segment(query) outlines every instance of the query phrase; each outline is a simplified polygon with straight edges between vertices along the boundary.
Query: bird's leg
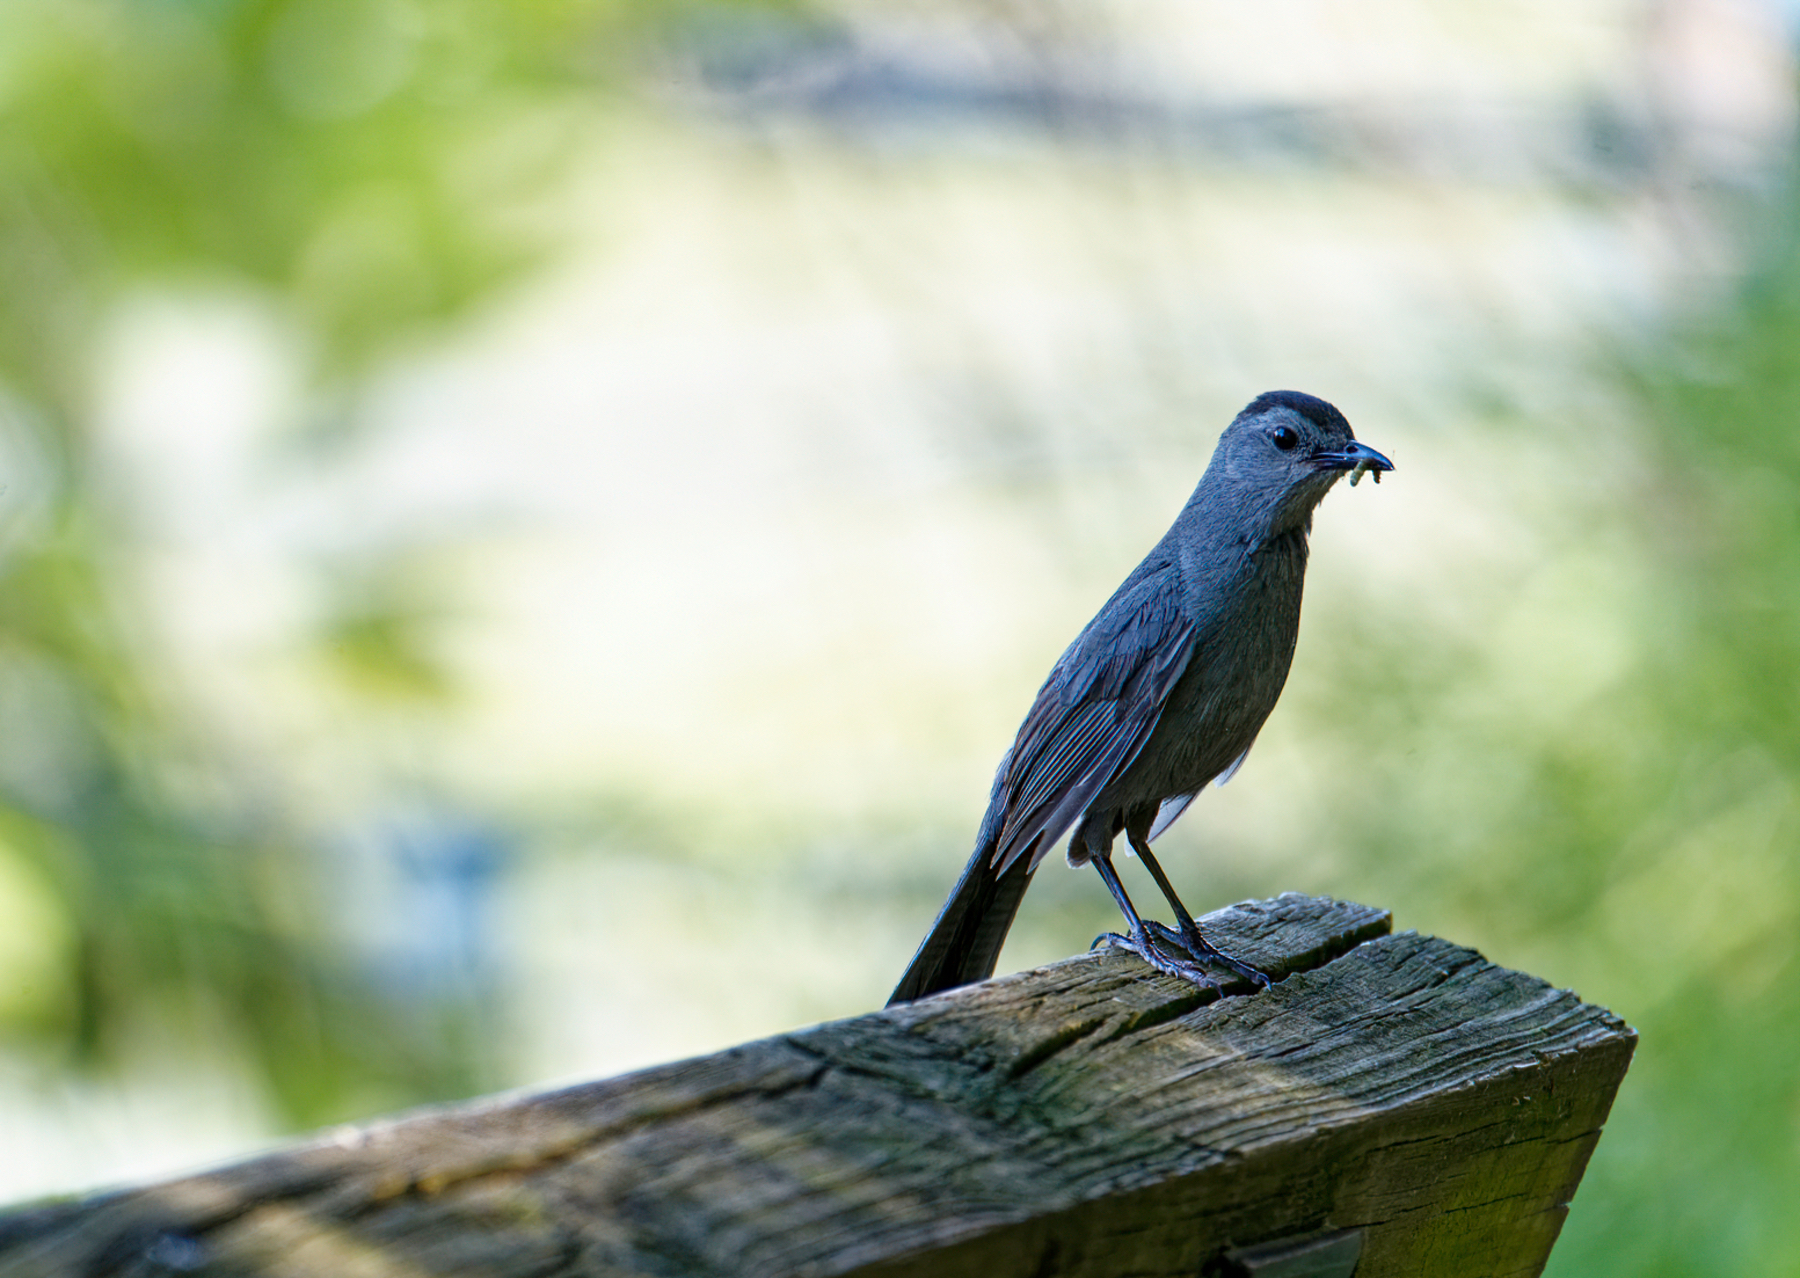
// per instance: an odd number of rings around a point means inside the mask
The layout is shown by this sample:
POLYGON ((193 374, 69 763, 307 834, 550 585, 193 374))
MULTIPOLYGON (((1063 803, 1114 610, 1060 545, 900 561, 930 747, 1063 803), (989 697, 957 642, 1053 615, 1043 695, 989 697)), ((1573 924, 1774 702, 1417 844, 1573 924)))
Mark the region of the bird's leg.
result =
MULTIPOLYGON (((1131 901, 1106 852, 1101 852, 1091 857, 1092 861, 1125 918, 1130 926, 1133 941, 1141 939, 1144 931, 1144 923, 1131 901)), ((1095 945, 1101 940, 1116 935, 1108 933, 1096 939, 1095 945)))
POLYGON ((1204 938, 1199 927, 1177 896, 1170 882, 1149 848, 1148 840, 1138 833, 1128 830, 1127 837, 1131 846, 1141 860, 1174 911, 1179 931, 1171 933, 1170 938, 1198 962, 1217 961, 1246 979, 1267 988, 1271 981, 1265 974, 1219 949, 1204 938))
POLYGON ((1096 850, 1090 858, 1130 926, 1130 936, 1106 932, 1094 940, 1095 947, 1105 942, 1136 954, 1159 971, 1210 987, 1221 996, 1224 990, 1204 967, 1195 962, 1174 958, 1161 948, 1157 939, 1165 938, 1185 951, 1186 947, 1179 936, 1164 925, 1145 921, 1134 907, 1105 850, 1096 850))

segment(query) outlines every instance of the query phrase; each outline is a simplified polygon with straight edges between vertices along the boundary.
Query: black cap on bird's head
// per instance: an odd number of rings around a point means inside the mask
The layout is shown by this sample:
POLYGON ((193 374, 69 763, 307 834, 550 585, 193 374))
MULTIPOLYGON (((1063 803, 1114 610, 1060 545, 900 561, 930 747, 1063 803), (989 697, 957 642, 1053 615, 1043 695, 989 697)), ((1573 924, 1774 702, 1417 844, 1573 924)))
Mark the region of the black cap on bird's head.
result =
POLYGON ((1384 455, 1356 440, 1346 417, 1329 402, 1298 391, 1280 390, 1262 393, 1239 413, 1221 437, 1210 472, 1223 468, 1219 478, 1236 491, 1237 503, 1261 509, 1273 534, 1307 522, 1313 508, 1342 474, 1353 472, 1353 483, 1365 471, 1378 475, 1394 467, 1384 455))

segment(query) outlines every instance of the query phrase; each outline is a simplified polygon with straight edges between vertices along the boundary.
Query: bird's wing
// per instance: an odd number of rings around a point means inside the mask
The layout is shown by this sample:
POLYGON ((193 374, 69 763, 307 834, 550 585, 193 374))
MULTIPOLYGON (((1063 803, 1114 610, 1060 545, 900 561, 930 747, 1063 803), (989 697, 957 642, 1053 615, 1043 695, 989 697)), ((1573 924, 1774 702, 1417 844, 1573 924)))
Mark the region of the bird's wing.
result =
POLYGON ((1033 866, 1082 815, 1095 796, 1132 763, 1155 727, 1170 692, 1187 665, 1194 648, 1194 625, 1182 615, 1171 581, 1173 568, 1162 568, 1127 583, 1058 661, 1028 714, 1009 755, 1001 787, 1006 814, 992 863, 1002 873, 1023 854, 1033 866))

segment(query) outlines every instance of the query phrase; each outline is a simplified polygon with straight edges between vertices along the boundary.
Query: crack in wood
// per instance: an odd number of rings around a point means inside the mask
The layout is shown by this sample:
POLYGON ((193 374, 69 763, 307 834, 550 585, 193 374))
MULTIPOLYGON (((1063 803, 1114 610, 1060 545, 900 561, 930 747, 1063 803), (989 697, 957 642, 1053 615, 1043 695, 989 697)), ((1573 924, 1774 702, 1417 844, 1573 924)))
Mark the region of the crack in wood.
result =
POLYGON ((1228 1249, 1369 1222, 1357 1275, 1534 1273, 1554 1239, 1636 1039, 1618 1018, 1442 940, 1390 931, 1385 911, 1291 896, 1218 912, 1203 923, 1221 942, 1289 978, 1254 996, 1217 999, 1122 956, 1083 956, 1041 970, 600 1083, 410 1116, 216 1172, 61 1207, 0 1216, 0 1271, 12 1278, 132 1278, 198 1260, 204 1272, 274 1275, 480 1273, 498 1278, 687 1274, 700 1278, 859 1275, 868 1278, 1189 1275, 1228 1249))
POLYGON ((1036 1068, 1094 1033, 1108 1023, 1108 1018, 1096 1017, 1063 1027, 1017 1057, 1005 1071, 1010 1082, 1017 1082, 1036 1068))

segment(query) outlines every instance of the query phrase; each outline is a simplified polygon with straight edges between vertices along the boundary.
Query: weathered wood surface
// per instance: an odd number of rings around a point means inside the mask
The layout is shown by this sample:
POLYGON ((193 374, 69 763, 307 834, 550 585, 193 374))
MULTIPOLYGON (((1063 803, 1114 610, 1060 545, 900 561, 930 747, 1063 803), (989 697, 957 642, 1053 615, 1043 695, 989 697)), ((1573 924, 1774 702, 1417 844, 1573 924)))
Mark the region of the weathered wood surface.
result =
POLYGON ((1292 895, 1217 912, 1206 924, 1230 948, 1285 981, 1255 996, 1216 999, 1121 954, 1095 954, 915 1003, 603 1082, 405 1117, 188 1179, 0 1216, 0 1274, 13 1278, 175 1274, 388 1275, 1102 1275, 1504 1275, 1537 1273, 1547 1256, 1633 1051, 1635 1033, 1607 1012, 1446 941, 1389 931, 1384 911, 1292 895))

